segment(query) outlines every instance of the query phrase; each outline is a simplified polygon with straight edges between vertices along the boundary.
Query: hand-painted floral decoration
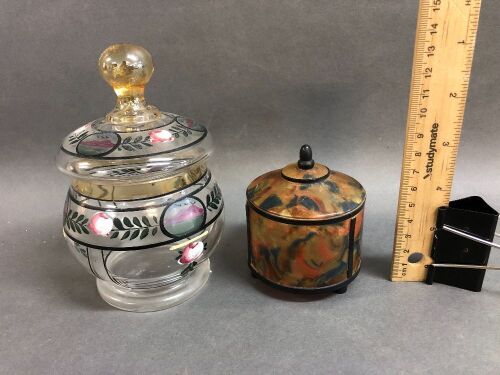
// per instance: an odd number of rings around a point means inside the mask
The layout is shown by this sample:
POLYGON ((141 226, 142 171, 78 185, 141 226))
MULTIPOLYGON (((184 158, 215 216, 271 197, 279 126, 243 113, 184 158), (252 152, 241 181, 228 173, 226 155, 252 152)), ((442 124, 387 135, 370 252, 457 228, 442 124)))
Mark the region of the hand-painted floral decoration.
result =
POLYGON ((95 234, 99 236, 107 236, 111 231, 113 227, 113 219, 103 212, 100 212, 93 215, 90 220, 89 225, 89 229, 95 234))
POLYGON ((199 258, 202 254, 204 249, 204 245, 201 241, 197 241, 189 244, 184 248, 180 254, 178 261, 179 263, 183 264, 187 264, 192 262, 199 258))
POLYGON ((175 140, 175 139, 171 132, 167 130, 163 129, 158 129, 160 130, 152 130, 149 134, 151 141, 153 144, 157 143, 170 142, 175 140))
POLYGON ((118 200, 114 200, 115 207, 110 207, 109 201, 102 201, 81 195, 74 189, 70 190, 65 206, 63 216, 63 222, 65 233, 70 239, 90 248, 97 246, 108 248, 113 247, 122 251, 146 245, 155 247, 165 245, 179 241, 185 242, 191 236, 208 228, 217 220, 221 213, 224 205, 220 189, 217 184, 212 178, 210 171, 200 171, 201 176, 185 189, 174 193, 162 195, 146 199, 142 206, 137 206, 132 209, 123 209, 117 205, 118 200), (206 197, 208 206, 203 203, 206 197), (109 239, 113 243, 105 243, 109 239), (165 199, 168 195, 172 199, 165 199))

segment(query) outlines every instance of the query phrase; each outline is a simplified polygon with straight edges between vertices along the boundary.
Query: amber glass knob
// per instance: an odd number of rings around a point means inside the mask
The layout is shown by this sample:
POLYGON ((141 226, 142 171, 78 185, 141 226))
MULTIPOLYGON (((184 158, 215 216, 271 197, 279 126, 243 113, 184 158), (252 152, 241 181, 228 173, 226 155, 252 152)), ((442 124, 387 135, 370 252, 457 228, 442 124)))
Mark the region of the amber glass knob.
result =
POLYGON ((108 84, 112 86, 116 93, 119 97, 130 95, 134 96, 144 91, 145 85, 149 82, 154 70, 152 58, 149 52, 141 46, 130 44, 114 44, 104 50, 99 59, 99 66, 100 74, 108 84))
POLYGON ((115 124, 126 124, 126 126, 143 123, 158 118, 160 114, 157 108, 147 104, 144 98, 144 93, 145 85, 149 82, 154 70, 151 54, 143 47, 131 44, 114 44, 104 50, 99 59, 98 65, 100 73, 103 78, 114 90, 117 96, 117 100, 115 108, 106 116, 108 121, 115 124))

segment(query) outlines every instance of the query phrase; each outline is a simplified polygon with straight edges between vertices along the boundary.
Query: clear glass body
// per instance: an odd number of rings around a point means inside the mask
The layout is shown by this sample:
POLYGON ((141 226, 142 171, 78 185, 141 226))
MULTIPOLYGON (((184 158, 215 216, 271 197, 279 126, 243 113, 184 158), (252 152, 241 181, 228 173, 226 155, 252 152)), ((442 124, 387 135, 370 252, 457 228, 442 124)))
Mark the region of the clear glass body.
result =
POLYGON ((180 190, 149 198, 126 200, 108 200, 91 198, 81 194, 73 186, 69 190, 63 216, 64 235, 72 253, 85 268, 98 279, 98 289, 102 297, 113 306, 130 311, 152 311, 167 308, 182 302, 194 295, 206 283, 210 270, 208 259, 218 243, 223 229, 223 203, 221 191, 207 169, 197 181, 180 190))

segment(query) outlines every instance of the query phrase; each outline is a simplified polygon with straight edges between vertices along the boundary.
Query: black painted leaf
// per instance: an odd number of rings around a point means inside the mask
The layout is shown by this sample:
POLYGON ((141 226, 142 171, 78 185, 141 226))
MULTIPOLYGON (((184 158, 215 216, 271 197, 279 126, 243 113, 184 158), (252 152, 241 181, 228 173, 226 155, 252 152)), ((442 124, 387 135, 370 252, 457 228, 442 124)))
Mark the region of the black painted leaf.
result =
POLYGON ((215 197, 215 192, 213 191, 211 191, 211 198, 214 199, 215 197))
POLYGON ((156 228, 155 226, 152 231, 152 234, 153 236, 156 235, 156 234, 158 230, 157 226, 156 228))
POLYGON ((207 206, 210 202, 211 200, 211 199, 209 194, 207 194, 206 199, 207 206))
POLYGON ((114 231, 110 237, 112 239, 116 238, 117 236, 118 238, 119 233, 117 230, 115 233, 114 231))
POLYGON ((70 226, 73 231, 77 231, 75 229, 75 226, 73 222, 71 221, 69 221, 70 226))
POLYGON ((139 136, 134 139, 134 143, 141 142, 142 140, 142 136, 139 136))
POLYGON ((150 142, 150 140, 151 140, 149 135, 144 138, 144 142, 150 142))
POLYGON ((141 144, 148 147, 152 147, 153 145, 149 143, 145 142, 141 142, 141 144))
POLYGON ((142 225, 138 218, 136 217, 135 216, 132 220, 135 225, 139 227, 142 227, 142 225))
POLYGON ((87 224, 88 220, 86 217, 81 223, 83 225, 87 224))
POLYGON ((176 133, 174 134, 175 138, 179 138, 179 133, 176 133))
POLYGON ((126 230, 121 238, 121 240, 123 240, 129 237, 130 233, 130 232, 128 229, 127 232, 126 230))
POLYGON ((207 205, 210 207, 214 209, 217 209, 217 205, 211 202, 207 205))
POLYGON ((76 220, 75 219, 78 215, 78 213, 77 212, 73 212, 72 216, 71 217, 72 220, 76 220))
POLYGON ((127 150, 128 151, 134 151, 133 147, 132 147, 128 145, 122 144, 123 149, 127 150))
POLYGON ((339 193, 339 189, 336 183, 332 181, 325 181, 325 184, 328 186, 329 190, 333 192, 334 193, 339 193))
POLYGON ((146 229, 142 230, 140 237, 140 239, 144 239, 148 234, 149 233, 149 229, 148 228, 144 228, 146 229))
POLYGON ((129 143, 132 139, 132 137, 126 137, 123 141, 122 143, 129 143))
POLYGON ((86 234, 90 234, 89 233, 88 229, 84 226, 81 227, 82 231, 86 234))
POLYGON ((140 143, 136 143, 138 144, 134 144, 134 148, 135 147, 138 149, 142 149, 142 147, 140 143))
POLYGON ((358 204, 352 201, 348 200, 347 200, 343 202, 342 202, 341 206, 346 212, 352 210, 358 206, 358 204))
POLYGON ((281 205, 282 203, 281 199, 279 197, 274 194, 267 198, 261 203, 259 207, 265 210, 267 210, 281 205))
POLYGON ((80 235, 82 232, 78 224, 73 225, 75 226, 76 232, 78 232, 80 235))
POLYGON ((76 222, 79 222, 84 219, 84 216, 83 215, 79 215, 76 220, 76 222))
POLYGON ((114 218, 113 221, 114 226, 118 229, 120 230, 124 230, 125 229, 121 222, 118 218, 114 218))
POLYGON ((153 220, 157 225, 158 221, 156 216, 153 216, 153 220))
POLYGON ((299 198, 299 202, 300 204, 308 209, 312 210, 319 211, 320 209, 316 202, 311 199, 311 198, 304 196, 303 196, 299 198))
POLYGON ((128 227, 132 227, 134 226, 128 217, 124 217, 126 218, 123 218, 123 223, 128 227))
POLYGON ((137 230, 133 231, 131 237, 130 235, 130 240, 133 240, 134 239, 139 235, 140 231, 138 228, 137 230))
POLYGON ((142 222, 147 226, 151 226, 149 221, 147 217, 145 216, 142 217, 142 222))
POLYGON ((189 136, 188 135, 187 131, 183 131, 183 133, 181 133, 185 136, 189 136))
POLYGON ((220 199, 216 197, 216 198, 213 199, 213 202, 218 205, 220 203, 220 199))

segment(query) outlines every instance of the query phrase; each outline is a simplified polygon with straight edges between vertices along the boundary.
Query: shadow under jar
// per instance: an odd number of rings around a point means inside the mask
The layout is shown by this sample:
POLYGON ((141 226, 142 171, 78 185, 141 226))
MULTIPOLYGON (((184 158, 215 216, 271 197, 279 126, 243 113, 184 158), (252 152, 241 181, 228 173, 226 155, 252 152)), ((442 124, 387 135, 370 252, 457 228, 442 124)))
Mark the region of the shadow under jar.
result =
POLYGON ((145 102, 144 89, 154 70, 150 54, 142 47, 126 44, 119 44, 108 47, 99 58, 99 68, 102 76, 114 89, 118 97, 116 107, 103 118, 91 122, 70 133, 64 140, 57 158, 58 169, 73 178, 64 207, 63 232, 71 251, 81 264, 96 277, 98 290, 102 298, 112 306, 129 311, 153 311, 168 308, 187 300, 204 286, 210 274, 209 257, 219 242, 223 226, 223 201, 221 191, 206 164, 212 149, 210 136, 204 126, 188 118, 161 111, 145 102))

